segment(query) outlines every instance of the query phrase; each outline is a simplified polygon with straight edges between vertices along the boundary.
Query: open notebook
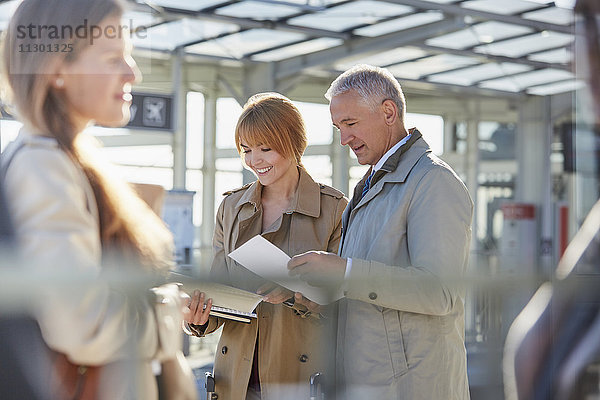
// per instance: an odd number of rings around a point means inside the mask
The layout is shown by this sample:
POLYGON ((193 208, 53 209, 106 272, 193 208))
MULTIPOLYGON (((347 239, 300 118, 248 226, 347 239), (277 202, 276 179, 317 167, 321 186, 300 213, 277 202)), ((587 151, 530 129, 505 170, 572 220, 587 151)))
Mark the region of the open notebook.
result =
POLYGON ((233 287, 200 279, 177 273, 171 272, 169 276, 169 281, 182 284, 182 290, 191 296, 195 289, 205 293, 207 299, 212 297, 213 303, 210 314, 217 317, 225 318, 242 322, 250 323, 251 319, 258 317, 254 311, 257 306, 262 300, 263 296, 257 294, 233 287))

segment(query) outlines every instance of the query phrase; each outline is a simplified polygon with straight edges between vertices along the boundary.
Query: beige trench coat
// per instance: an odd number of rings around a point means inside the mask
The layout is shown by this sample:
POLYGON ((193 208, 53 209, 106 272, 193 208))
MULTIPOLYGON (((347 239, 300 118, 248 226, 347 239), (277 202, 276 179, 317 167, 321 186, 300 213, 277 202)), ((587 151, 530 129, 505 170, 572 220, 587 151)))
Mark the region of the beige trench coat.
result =
MULTIPOLYGON (((321 372, 333 379, 327 365, 333 361, 335 332, 330 327, 332 319, 320 319, 312 316, 304 318, 296 314, 295 310, 280 304, 275 305, 262 302, 257 308, 258 318, 248 324, 211 317, 205 334, 214 331, 219 325, 225 324, 217 350, 214 371, 218 399, 245 400, 256 344, 258 344, 258 365, 263 400, 280 400, 284 399, 303 400, 309 398, 309 376, 316 372, 321 372)), ((301 168, 299 182, 291 208, 261 235, 291 256, 311 250, 337 251, 341 233, 341 215, 348 201, 341 192, 328 186, 315 183, 305 170, 301 168)), ((257 181, 240 189, 228 192, 218 211, 213 243, 215 255, 212 271, 214 277, 246 290, 254 291, 266 281, 253 274, 226 255, 256 235, 261 234, 262 216, 261 194, 262 185, 257 181)))
POLYGON ((382 170, 386 171, 372 186, 365 196, 359 200, 365 178, 354 189, 358 194, 343 214, 343 243, 340 249, 341 257, 352 257, 352 266, 346 286, 346 297, 340 302, 338 332, 338 349, 337 360, 339 377, 346 390, 344 398, 349 399, 465 400, 469 398, 464 337, 464 292, 458 284, 467 266, 473 205, 465 186, 450 167, 434 155, 418 131, 414 130, 412 138, 384 163, 382 170))
MULTIPOLYGON (((110 364, 103 372, 100 399, 158 399, 157 385, 151 366, 152 359, 162 361, 173 359, 181 348, 181 316, 177 291, 170 293, 162 288, 159 294, 166 300, 160 304, 150 304, 145 295, 127 301, 122 294, 102 283, 83 288, 75 285, 57 290, 50 282, 32 298, 32 307, 45 341, 51 349, 64 353, 73 363, 92 366, 110 364), (132 356, 136 361, 119 362, 132 356)), ((23 128, 15 141, 7 146, 0 160, 6 173, 4 181, 9 208, 21 250, 28 265, 20 266, 31 273, 47 274, 61 278, 80 273, 92 278, 98 276, 101 270, 101 247, 99 231, 98 209, 92 189, 82 170, 76 166, 53 138, 30 133, 23 128)), ((171 248, 165 242, 165 250, 171 248)))

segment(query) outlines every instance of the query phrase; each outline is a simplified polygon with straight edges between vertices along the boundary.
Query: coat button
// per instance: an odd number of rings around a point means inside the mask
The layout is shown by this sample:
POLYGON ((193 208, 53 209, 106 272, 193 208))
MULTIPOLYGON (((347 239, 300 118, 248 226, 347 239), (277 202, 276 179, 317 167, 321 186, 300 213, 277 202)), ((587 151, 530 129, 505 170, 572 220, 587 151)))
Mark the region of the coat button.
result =
POLYGON ((308 360, 308 356, 304 354, 303 354, 299 357, 299 361, 303 363, 307 362, 308 360))
POLYGON ((227 346, 223 346, 221 350, 221 351, 224 356, 226 354, 228 350, 227 346))
POLYGON ((377 295, 375 292, 371 292, 371 294, 370 292, 368 296, 369 298, 369 299, 373 300, 377 299, 378 296, 377 295))

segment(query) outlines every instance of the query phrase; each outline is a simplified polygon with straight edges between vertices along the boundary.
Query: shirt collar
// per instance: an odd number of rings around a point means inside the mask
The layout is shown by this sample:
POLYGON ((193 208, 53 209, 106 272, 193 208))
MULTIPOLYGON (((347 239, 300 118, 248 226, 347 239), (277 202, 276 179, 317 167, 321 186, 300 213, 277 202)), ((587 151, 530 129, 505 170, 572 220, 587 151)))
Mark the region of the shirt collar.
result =
POLYGON ((381 158, 375 165, 372 170, 374 172, 378 171, 381 168, 391 155, 395 153, 400 147, 401 146, 409 140, 412 134, 412 130, 410 130, 409 133, 385 153, 381 158))

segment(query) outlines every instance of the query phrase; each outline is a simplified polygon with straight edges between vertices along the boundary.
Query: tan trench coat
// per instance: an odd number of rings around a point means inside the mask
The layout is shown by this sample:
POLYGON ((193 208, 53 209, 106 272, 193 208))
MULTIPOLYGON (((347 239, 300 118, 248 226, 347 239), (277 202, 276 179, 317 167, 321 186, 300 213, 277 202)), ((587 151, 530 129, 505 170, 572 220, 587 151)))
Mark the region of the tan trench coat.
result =
MULTIPOLYGON (((332 319, 304 318, 296 314, 295 310, 286 306, 262 303, 257 308, 258 318, 247 324, 211 317, 205 334, 212 332, 220 325, 225 325, 217 350, 214 371, 218 399, 237 400, 245 399, 256 344, 258 344, 258 363, 262 398, 266 400, 299 399, 309 399, 309 376, 316 372, 328 373, 327 369, 335 351, 333 341, 335 334, 330 327, 332 319)), ((299 181, 292 207, 261 235, 291 256, 311 250, 337 251, 341 234, 341 216, 347 202, 342 193, 328 186, 315 183, 305 170, 301 168, 299 181)), ((262 185, 258 181, 228 193, 218 211, 213 242, 215 255, 212 267, 212 273, 214 277, 246 290, 254 291, 265 282, 226 256, 255 235, 261 234, 262 216, 261 194, 262 185)))

